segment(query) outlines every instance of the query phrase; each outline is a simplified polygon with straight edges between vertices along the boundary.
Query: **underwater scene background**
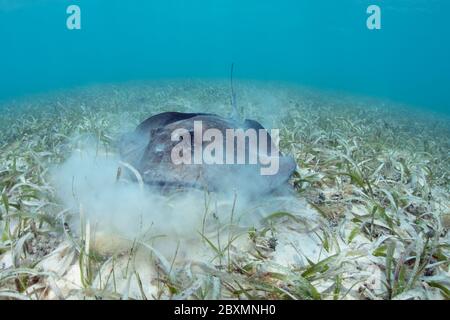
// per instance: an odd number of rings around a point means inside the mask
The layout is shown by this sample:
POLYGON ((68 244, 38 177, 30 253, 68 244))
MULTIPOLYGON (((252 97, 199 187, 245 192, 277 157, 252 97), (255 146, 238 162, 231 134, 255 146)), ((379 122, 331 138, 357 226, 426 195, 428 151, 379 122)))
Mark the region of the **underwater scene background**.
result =
POLYGON ((0 98, 14 97, 29 93, 96 82, 109 82, 161 78, 228 78, 231 62, 236 64, 236 77, 264 80, 292 81, 316 87, 390 98, 403 102, 432 109, 449 110, 450 54, 448 17, 450 2, 442 0, 391 0, 299 1, 293 0, 265 1, 249 0, 146 1, 134 0, 125 2, 117 0, 76 1, 62 0, 15 1, 1 0, 0 5, 0 84, 0 98), (81 30, 67 30, 66 25, 66 8, 73 4, 81 6, 81 30), (381 8, 381 30, 369 30, 366 26, 367 8, 374 4, 381 8))
POLYGON ((450 299, 450 53, 449 2, 444 0, 277 0, 146 0, 33 0, 0 0, 0 300, 27 299, 238 299, 373 300, 450 299), (248 118, 262 128, 279 130, 279 148, 292 169, 274 185, 238 172, 212 175, 208 181, 218 189, 191 188, 189 184, 159 188, 144 179, 149 173, 161 181, 182 180, 183 171, 157 166, 148 158, 167 152, 167 139, 153 146, 159 131, 144 130, 144 141, 136 139, 137 126, 165 112, 208 113, 207 120, 242 125, 248 118))

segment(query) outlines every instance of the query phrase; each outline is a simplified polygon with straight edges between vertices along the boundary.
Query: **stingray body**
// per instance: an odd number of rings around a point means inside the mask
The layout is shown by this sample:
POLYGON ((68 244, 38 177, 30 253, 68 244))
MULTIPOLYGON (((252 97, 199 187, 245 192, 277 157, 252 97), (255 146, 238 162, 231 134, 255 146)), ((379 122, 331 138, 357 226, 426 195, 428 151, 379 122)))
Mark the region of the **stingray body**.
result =
MULTIPOLYGON (((120 142, 119 149, 122 160, 132 165, 141 175, 146 184, 160 187, 197 188, 219 192, 233 192, 239 189, 254 195, 270 192, 286 183, 296 168, 296 164, 293 158, 281 155, 277 150, 279 165, 278 173, 268 176, 260 175, 261 164, 174 164, 172 157, 172 150, 181 142, 172 140, 172 133, 179 129, 194 133, 194 123, 202 123, 202 133, 209 129, 218 129, 225 137, 227 129, 246 129, 265 130, 259 122, 252 120, 238 121, 213 114, 201 113, 189 113, 167 112, 152 116, 140 124, 135 131, 124 135, 120 142)), ((250 148, 249 143, 244 145, 246 158, 249 159, 250 152, 258 152, 259 148, 250 148)), ((275 148, 271 137, 267 132, 267 140, 268 150, 275 148)), ((185 152, 192 152, 197 142, 192 138, 190 148, 185 152)), ((258 146, 260 137, 258 136, 258 146)))

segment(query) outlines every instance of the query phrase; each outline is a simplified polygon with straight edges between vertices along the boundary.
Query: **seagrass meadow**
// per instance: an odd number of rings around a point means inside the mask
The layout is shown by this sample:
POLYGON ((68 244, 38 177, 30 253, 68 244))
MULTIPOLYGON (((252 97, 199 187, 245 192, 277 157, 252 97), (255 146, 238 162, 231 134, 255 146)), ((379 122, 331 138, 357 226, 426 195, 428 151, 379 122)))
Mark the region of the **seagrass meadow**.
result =
POLYGON ((450 299, 450 116, 397 104, 393 102, 285 85, 236 80, 236 93, 241 115, 261 122, 268 128, 279 128, 281 151, 294 157, 298 165, 287 190, 249 203, 238 192, 226 199, 207 192, 177 190, 162 194, 126 177, 123 172, 139 173, 116 159, 118 138, 151 115, 164 111, 229 113, 231 109, 229 81, 188 80, 89 86, 7 101, 0 106, 0 299, 336 299, 450 299), (67 166, 73 157, 111 166, 97 180, 99 169, 85 170, 84 164, 67 166), (113 197, 103 197, 105 190, 114 190, 113 197), (145 199, 127 191, 145 192, 145 199), (86 183, 74 180, 78 173, 86 183), (139 213, 139 203, 148 202, 139 213), (83 189, 90 195, 83 198, 83 189))

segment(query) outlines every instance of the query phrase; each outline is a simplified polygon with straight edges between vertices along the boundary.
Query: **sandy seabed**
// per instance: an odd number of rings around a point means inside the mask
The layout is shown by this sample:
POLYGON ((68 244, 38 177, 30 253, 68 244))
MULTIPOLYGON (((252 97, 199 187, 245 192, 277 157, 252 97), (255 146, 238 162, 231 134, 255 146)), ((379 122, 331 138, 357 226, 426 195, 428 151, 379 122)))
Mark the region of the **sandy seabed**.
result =
POLYGON ((116 144, 119 137, 151 115, 164 111, 211 112, 225 116, 231 113, 229 82, 192 80, 102 85, 62 91, 9 102, 0 107, 0 299, 349 299, 446 299, 450 297, 449 248, 450 208, 450 117, 385 101, 345 95, 286 85, 237 81, 236 90, 238 105, 243 116, 260 121, 265 127, 281 129, 281 151, 296 158, 298 166, 287 191, 281 190, 256 201, 236 192, 231 197, 197 191, 175 190, 164 195, 117 176, 119 166, 116 144))

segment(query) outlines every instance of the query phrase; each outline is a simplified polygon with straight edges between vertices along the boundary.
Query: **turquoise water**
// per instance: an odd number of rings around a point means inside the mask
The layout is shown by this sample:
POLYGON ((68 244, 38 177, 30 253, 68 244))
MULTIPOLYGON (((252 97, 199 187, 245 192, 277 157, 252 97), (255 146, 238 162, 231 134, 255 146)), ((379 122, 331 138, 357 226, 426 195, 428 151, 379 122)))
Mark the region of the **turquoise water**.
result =
POLYGON ((236 64, 236 77, 269 81, 287 81, 315 87, 380 97, 450 113, 450 60, 450 0, 343 0, 140 0, 0 0, 0 99, 3 100, 56 89, 96 83, 165 78, 228 78, 231 62, 236 64), (76 3, 81 9, 81 30, 68 30, 66 26, 66 7, 76 3), (367 7, 372 4, 380 5, 382 30, 370 30, 366 27, 367 7))

